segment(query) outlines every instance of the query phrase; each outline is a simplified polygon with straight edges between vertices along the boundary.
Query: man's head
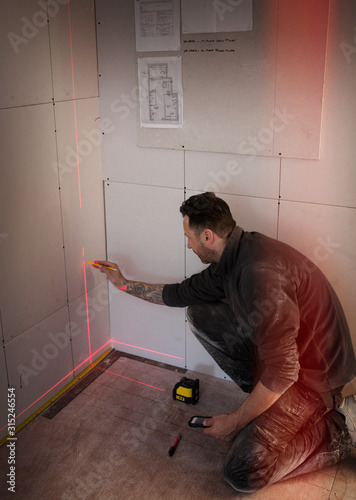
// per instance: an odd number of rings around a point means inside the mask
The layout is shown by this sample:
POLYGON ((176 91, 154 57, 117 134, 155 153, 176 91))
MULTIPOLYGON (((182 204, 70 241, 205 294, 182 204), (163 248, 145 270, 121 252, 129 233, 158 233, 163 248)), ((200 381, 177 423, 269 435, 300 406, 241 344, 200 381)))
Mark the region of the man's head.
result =
POLYGON ((226 239, 231 233, 236 225, 229 208, 225 201, 217 197, 211 192, 201 194, 192 196, 181 205, 180 210, 183 216, 183 224, 186 235, 188 239, 188 248, 191 248, 200 258, 205 263, 217 262, 226 243, 226 239))

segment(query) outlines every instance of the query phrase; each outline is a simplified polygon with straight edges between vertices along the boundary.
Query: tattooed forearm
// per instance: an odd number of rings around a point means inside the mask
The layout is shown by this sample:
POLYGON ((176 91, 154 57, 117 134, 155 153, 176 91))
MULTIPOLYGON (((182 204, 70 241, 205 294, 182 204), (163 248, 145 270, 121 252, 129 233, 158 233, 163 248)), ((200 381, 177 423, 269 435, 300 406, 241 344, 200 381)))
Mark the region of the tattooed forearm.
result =
POLYGON ((124 284, 125 288, 125 292, 129 294, 142 299, 149 302, 157 304, 164 305, 162 297, 162 293, 164 284, 150 284, 141 282, 124 280, 124 284))

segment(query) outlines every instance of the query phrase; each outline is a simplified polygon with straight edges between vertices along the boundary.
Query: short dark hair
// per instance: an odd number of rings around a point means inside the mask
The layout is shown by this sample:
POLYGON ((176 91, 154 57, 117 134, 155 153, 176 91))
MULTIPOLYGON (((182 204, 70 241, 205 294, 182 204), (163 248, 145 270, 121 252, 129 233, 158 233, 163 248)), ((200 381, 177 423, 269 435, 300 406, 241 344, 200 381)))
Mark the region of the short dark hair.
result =
POLYGON ((210 229, 220 237, 225 238, 229 236, 235 227, 236 223, 233 218, 229 207, 225 201, 217 197, 212 191, 192 196, 190 198, 183 202, 180 208, 180 211, 183 217, 187 215, 189 218, 189 225, 194 232, 198 235, 206 228, 210 229))

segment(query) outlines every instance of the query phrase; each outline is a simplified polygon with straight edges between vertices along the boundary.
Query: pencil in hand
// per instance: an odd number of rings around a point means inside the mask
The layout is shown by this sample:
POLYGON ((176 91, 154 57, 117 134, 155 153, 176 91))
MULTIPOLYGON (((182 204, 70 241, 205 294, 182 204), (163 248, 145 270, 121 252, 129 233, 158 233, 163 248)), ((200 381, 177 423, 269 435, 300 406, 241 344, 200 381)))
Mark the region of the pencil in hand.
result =
MULTIPOLYGON (((100 267, 101 265, 94 262, 86 261, 85 262, 94 266, 100 267)), ((106 268, 113 271, 117 271, 117 269, 107 266, 104 267, 108 267, 106 268)))

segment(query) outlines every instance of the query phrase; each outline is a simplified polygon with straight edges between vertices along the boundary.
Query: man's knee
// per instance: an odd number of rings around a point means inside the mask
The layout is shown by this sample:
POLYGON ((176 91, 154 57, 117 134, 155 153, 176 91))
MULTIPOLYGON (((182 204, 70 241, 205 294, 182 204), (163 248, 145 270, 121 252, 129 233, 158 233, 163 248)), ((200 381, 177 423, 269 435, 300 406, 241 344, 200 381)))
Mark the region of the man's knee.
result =
POLYGON ((187 318, 189 325, 195 329, 201 329, 201 328, 204 323, 204 319, 206 316, 206 305, 204 304, 201 304, 197 305, 193 305, 188 307, 187 310, 187 318))
POLYGON ((254 427, 251 423, 248 427, 241 431, 233 443, 227 455, 223 469, 223 474, 226 481, 236 490, 240 492, 249 493, 255 492, 262 489, 273 481, 274 460, 269 449, 268 444, 257 439, 254 433, 254 427))
POLYGON ((247 464, 241 460, 241 464, 235 461, 233 464, 229 463, 224 463, 223 473, 224 479, 237 491, 243 493, 253 493, 258 491, 268 485, 268 479, 261 477, 254 471, 248 470, 247 464))
POLYGON ((212 324, 221 326, 229 324, 234 317, 229 305, 221 300, 216 302, 206 303, 188 306, 187 311, 187 318, 190 325, 198 329, 202 329, 204 330, 212 324))

